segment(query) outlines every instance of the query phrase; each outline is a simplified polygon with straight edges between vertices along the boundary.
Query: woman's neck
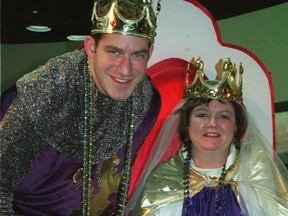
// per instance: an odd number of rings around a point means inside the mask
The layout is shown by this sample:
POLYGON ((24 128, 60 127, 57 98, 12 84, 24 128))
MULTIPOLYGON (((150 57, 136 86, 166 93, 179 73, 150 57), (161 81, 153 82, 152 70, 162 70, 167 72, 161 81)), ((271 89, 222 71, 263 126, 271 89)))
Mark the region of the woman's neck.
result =
POLYGON ((195 149, 194 150, 192 146, 192 157, 196 167, 203 168, 218 168, 223 167, 223 166, 225 163, 230 152, 230 150, 224 152, 214 151, 207 151, 203 150, 199 151, 195 149))

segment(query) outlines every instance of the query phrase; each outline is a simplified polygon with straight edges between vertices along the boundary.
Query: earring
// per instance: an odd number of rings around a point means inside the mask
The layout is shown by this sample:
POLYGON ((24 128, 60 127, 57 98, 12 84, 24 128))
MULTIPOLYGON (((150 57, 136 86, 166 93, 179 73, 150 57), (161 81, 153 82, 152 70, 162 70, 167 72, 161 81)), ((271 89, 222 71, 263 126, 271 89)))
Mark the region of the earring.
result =
POLYGON ((188 127, 187 125, 185 128, 185 133, 184 142, 186 143, 190 141, 190 138, 189 134, 188 130, 189 132, 188 127))
POLYGON ((186 134, 184 138, 184 142, 187 143, 191 142, 190 141, 190 139, 189 135, 186 134))
POLYGON ((240 143, 236 135, 234 133, 234 135, 232 139, 232 144, 234 144, 236 148, 236 149, 240 149, 240 143))

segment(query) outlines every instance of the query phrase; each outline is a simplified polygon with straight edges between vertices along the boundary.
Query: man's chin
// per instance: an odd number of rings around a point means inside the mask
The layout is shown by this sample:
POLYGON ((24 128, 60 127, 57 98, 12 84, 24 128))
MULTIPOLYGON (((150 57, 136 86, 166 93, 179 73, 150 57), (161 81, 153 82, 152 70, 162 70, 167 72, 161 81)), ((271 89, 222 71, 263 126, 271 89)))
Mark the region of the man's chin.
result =
POLYGON ((124 101, 128 99, 133 94, 131 93, 132 94, 127 93, 125 94, 120 94, 114 95, 110 95, 110 98, 117 101, 124 101))

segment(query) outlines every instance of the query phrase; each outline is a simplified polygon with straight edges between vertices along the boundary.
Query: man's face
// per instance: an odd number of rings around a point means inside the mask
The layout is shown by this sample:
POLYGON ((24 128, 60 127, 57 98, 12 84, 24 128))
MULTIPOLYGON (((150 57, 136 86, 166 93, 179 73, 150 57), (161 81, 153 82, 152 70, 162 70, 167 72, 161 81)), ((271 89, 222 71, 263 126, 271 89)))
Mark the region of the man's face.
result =
MULTIPOLYGON (((153 46, 149 46, 148 40, 140 37, 117 34, 104 34, 98 42, 96 48, 94 39, 90 37, 86 38, 86 40, 94 40, 89 43, 94 43, 94 52, 91 54, 88 53, 90 70, 93 78, 99 90, 104 94, 115 100, 121 101, 125 100, 131 96, 135 88, 145 75, 147 67, 147 62, 153 51, 153 46)), ((86 45, 85 48, 87 52, 86 45)))

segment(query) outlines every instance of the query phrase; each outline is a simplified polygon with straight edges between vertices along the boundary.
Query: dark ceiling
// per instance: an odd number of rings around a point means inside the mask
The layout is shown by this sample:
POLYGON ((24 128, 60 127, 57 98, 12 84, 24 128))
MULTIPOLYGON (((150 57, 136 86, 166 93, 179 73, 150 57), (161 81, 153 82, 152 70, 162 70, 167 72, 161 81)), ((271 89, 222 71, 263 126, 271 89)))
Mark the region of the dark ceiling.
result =
MULTIPOLYGON (((1 44, 39 43, 52 42, 58 42, 67 41, 67 35, 88 35, 90 27, 90 20, 93 2, 93 0, 28 0, 24 1, 18 0, 1 0, 1 44), (50 32, 40 33, 31 32, 26 30, 26 26, 31 25, 41 25, 39 24, 49 26, 53 29, 50 32), (36 9, 39 13, 33 13, 36 9)), ((216 0, 199 0, 199 2, 209 10, 216 20, 228 18, 250 12, 262 9, 286 2, 288 0, 252 0, 248 1, 216 0)), ((170 0, 162 0, 163 3, 170 0)))

